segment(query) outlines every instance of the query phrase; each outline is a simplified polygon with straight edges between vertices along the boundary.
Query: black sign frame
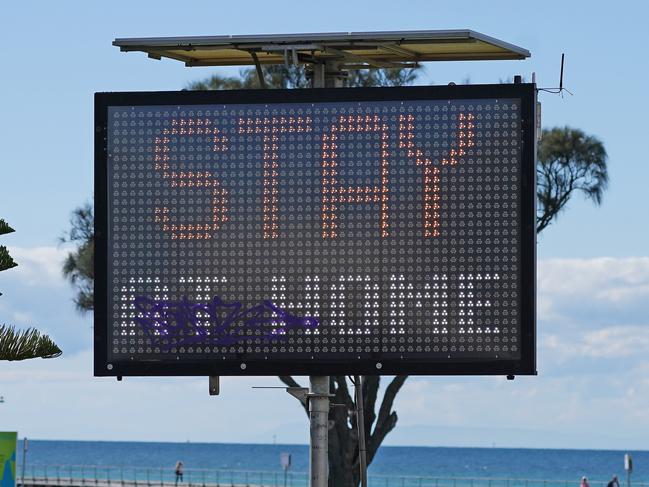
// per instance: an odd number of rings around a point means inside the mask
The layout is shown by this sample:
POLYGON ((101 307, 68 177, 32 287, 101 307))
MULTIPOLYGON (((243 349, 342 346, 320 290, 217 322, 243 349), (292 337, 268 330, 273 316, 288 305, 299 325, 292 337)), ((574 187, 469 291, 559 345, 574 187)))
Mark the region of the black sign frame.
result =
POLYGON ((95 93, 95 233, 94 376, 221 376, 298 375, 536 375, 536 88, 534 84, 517 83, 492 85, 432 86, 388 88, 352 88, 285 90, 252 90, 95 93), (374 359, 354 361, 338 360, 323 363, 317 360, 248 360, 244 355, 236 360, 207 362, 203 361, 181 363, 148 361, 112 362, 108 361, 108 232, 107 155, 108 107, 117 106, 228 104, 383 101, 477 99, 484 98, 518 98, 521 103, 521 159, 522 163, 521 220, 521 271, 522 275, 520 360, 493 360, 477 359, 451 362, 389 359, 374 359))

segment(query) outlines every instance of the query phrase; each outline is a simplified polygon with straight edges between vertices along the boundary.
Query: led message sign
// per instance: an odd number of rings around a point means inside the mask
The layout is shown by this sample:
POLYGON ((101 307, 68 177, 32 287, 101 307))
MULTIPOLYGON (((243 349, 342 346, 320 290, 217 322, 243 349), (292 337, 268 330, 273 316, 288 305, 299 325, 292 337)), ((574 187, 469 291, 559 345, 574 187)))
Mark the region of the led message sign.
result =
POLYGON ((534 86, 518 85, 226 92, 112 93, 96 94, 96 210, 95 375, 446 374, 535 374, 535 281, 534 86))

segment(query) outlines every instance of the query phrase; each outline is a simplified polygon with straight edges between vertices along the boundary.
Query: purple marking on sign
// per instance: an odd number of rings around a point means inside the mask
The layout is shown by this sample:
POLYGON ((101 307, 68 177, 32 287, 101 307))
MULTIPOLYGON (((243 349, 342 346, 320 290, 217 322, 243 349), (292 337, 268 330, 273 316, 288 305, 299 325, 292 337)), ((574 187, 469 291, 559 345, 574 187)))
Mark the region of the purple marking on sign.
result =
POLYGON ((226 302, 216 295, 207 303, 193 302, 184 297, 180 301, 155 299, 145 296, 135 296, 134 301, 135 308, 138 313, 136 320, 149 335, 157 341, 172 339, 171 343, 164 344, 169 348, 184 345, 196 344, 209 345, 229 345, 241 342, 251 337, 233 333, 239 329, 253 330, 262 327, 266 329, 270 326, 277 326, 264 334, 252 336, 264 340, 278 340, 284 337, 290 329, 316 329, 319 323, 316 317, 298 317, 266 300, 259 304, 246 309, 241 302, 226 302))

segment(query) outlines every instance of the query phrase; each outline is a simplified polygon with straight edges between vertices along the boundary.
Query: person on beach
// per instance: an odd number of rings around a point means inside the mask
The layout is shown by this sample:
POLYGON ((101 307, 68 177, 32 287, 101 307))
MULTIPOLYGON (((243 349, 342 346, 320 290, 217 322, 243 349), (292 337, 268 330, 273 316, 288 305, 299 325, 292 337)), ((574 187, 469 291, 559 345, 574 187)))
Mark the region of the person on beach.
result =
POLYGON ((607 487, 620 487, 619 480, 618 482, 618 477, 615 475, 613 475, 612 479, 608 482, 607 487))
POLYGON ((179 481, 182 482, 183 480, 183 463, 182 461, 178 461, 175 468, 175 485, 177 485, 179 481))
POLYGON ((580 487, 590 487, 587 477, 583 476, 581 480, 580 487))

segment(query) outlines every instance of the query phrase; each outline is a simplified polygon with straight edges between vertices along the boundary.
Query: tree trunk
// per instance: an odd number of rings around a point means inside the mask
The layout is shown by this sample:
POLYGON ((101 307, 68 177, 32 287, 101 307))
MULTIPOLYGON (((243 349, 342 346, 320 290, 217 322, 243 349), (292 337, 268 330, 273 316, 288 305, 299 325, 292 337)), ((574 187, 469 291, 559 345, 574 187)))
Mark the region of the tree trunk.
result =
POLYGON ((332 381, 332 390, 335 395, 332 401, 336 406, 332 407, 329 414, 329 418, 333 425, 329 433, 329 487, 356 487, 360 479, 358 468, 358 437, 353 414, 355 410, 355 404, 348 390, 345 376, 333 376, 332 381))
MULTIPOLYGON (((330 389, 334 395, 329 416, 330 423, 328 452, 329 466, 329 487, 358 487, 360 481, 359 460, 359 448, 355 396, 350 393, 345 376, 331 376, 330 389)), ((369 466, 386 435, 395 427, 398 419, 396 412, 392 410, 394 399, 408 376, 396 376, 387 387, 377 415, 376 408, 380 380, 380 376, 364 376, 363 384, 365 419, 365 430, 367 450, 367 465, 369 466)), ((299 387, 298 383, 290 376, 281 376, 280 380, 290 387, 299 387)), ((308 415, 308 409, 304 402, 302 405, 308 415)))

